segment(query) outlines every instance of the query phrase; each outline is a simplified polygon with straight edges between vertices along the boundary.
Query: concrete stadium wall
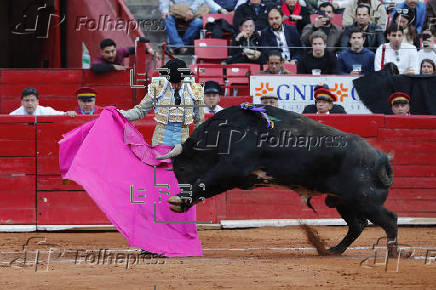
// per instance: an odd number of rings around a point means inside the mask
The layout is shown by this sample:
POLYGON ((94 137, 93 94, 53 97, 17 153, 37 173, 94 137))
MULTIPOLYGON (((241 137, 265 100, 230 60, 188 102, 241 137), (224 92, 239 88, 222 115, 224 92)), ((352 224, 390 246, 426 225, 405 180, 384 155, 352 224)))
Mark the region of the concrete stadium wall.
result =
MULTIPOLYGON (((74 118, 60 117, 38 117, 37 122, 31 117, 18 117, 0 116, 0 213, 0 225, 106 225, 110 223, 81 187, 73 183, 63 184, 59 174, 58 153, 58 142, 63 134, 93 118, 92 116, 82 116, 74 118)), ((417 116, 403 117, 376 115, 331 115, 327 116, 309 115, 313 119, 347 132, 358 134, 375 146, 385 151, 394 153, 393 165, 395 177, 386 206, 403 217, 436 217, 436 116, 417 116)), ((318 214, 306 207, 295 193, 289 190, 264 188, 247 191, 235 189, 210 199, 206 203, 197 205, 197 220, 218 222, 231 219, 251 219, 338 218, 336 211, 328 208, 323 204, 323 197, 315 197, 312 203, 317 210, 318 214)), ((151 115, 134 124, 142 132, 146 140, 150 143, 154 125, 151 115)))

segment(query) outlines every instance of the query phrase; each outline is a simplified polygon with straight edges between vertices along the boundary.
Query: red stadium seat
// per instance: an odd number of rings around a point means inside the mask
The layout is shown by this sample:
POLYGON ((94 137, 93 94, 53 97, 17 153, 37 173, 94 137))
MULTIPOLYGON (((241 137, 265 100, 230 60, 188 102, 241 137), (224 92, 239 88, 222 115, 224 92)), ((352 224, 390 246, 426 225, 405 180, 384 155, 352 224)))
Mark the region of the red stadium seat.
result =
POLYGON ((283 66, 284 68, 294 74, 298 73, 297 72, 297 66, 294 64, 290 64, 284 63, 283 66))
MULTIPOLYGON (((342 14, 334 14, 334 15, 331 21, 333 25, 334 24, 338 26, 341 27, 342 27, 342 14)), ((318 14, 311 14, 310 19, 312 24, 314 22, 315 18, 316 18, 320 15, 318 14)))
POLYGON ((218 64, 199 64, 195 65, 190 65, 189 67, 192 71, 196 77, 196 81, 200 82, 212 80, 215 81, 221 85, 224 85, 224 79, 223 66, 218 64))
POLYGON ((194 40, 194 52, 197 57, 197 63, 199 62, 218 63, 228 58, 227 41, 226 39, 218 39, 211 38, 207 39, 198 39, 194 40))

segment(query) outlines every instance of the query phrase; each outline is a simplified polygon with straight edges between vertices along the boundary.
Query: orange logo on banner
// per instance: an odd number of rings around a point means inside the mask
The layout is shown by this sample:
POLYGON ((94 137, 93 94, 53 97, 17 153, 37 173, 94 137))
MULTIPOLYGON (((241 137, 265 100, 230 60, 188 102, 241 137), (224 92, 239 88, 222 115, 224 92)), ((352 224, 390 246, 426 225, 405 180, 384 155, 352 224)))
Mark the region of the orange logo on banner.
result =
POLYGON ((274 89, 269 87, 269 83, 267 81, 264 89, 264 84, 262 81, 261 84, 260 88, 256 88, 254 89, 258 92, 256 92, 255 96, 262 96, 268 93, 269 92, 273 91, 274 89))
POLYGON ((330 91, 335 94, 339 99, 340 97, 340 102, 343 102, 343 98, 346 97, 348 97, 348 88, 344 88, 342 83, 341 82, 338 89, 338 83, 336 83, 334 88, 331 88, 330 91))

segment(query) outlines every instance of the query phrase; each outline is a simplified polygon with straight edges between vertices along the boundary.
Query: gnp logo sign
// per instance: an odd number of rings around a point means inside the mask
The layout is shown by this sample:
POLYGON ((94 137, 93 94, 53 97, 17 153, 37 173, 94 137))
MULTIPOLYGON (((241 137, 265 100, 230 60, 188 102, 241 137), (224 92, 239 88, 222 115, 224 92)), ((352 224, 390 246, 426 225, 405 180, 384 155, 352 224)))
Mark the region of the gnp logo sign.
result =
POLYGON ((314 89, 318 83, 323 82, 330 86, 330 91, 338 97, 338 104, 343 105, 347 113, 362 114, 367 114, 371 113, 361 102, 355 89, 352 82, 355 77, 345 76, 323 76, 319 77, 305 76, 250 76, 250 91, 255 103, 260 103, 260 96, 267 94, 276 94, 279 99, 279 107, 284 109, 301 113, 306 105, 310 105, 314 104, 314 89))

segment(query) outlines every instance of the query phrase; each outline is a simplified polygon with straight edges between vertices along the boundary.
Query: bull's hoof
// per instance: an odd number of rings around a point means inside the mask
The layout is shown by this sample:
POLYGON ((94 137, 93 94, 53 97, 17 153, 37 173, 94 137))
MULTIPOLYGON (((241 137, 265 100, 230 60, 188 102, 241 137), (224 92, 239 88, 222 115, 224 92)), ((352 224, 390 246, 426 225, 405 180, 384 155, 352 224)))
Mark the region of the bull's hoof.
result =
POLYGON ((183 213, 184 211, 184 203, 182 199, 178 196, 177 195, 175 196, 171 196, 168 200, 168 201, 170 204, 170 209, 175 212, 178 213, 183 213))

